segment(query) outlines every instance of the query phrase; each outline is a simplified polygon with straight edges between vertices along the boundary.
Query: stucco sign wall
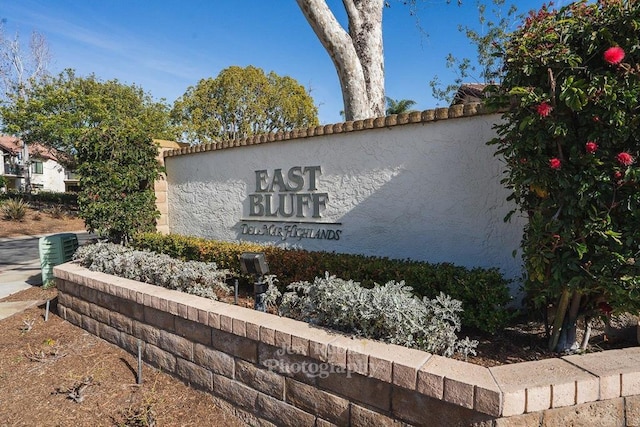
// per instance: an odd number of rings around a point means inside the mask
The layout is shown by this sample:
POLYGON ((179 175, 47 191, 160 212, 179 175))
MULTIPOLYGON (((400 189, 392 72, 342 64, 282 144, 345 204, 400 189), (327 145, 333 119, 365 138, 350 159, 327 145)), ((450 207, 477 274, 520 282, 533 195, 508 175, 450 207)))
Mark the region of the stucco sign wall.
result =
POLYGON ((524 221, 515 217, 510 224, 502 221, 512 207, 506 200, 508 193, 500 183, 504 165, 485 143, 494 136, 493 125, 499 119, 499 115, 475 115, 455 119, 430 121, 336 133, 229 147, 207 147, 171 153, 165 158, 168 188, 168 215, 170 232, 230 241, 244 240, 320 250, 452 263, 472 267, 499 267, 506 276, 517 277, 521 271, 520 260, 511 255, 519 246, 524 221))

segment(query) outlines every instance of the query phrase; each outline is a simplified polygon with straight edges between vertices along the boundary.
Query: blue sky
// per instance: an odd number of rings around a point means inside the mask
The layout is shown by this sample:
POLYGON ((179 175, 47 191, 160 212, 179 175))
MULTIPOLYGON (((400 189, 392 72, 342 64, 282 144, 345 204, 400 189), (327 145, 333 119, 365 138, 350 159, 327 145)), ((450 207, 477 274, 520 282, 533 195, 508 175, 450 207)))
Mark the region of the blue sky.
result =
MULTIPOLYGON (((42 33, 48 41, 52 55, 51 71, 56 73, 66 68, 73 68, 81 75, 94 74, 104 80, 117 79, 125 83, 138 85, 157 99, 164 98, 169 104, 202 78, 216 77, 221 70, 232 65, 246 66, 251 65, 282 75, 289 75, 309 89, 318 107, 320 120, 323 124, 341 122, 342 99, 339 83, 333 64, 300 11, 294 0, 54 0, 0 0, 0 17, 4 22, 5 35, 12 36, 18 31, 25 48, 32 30, 42 33)), ((396 99, 411 99, 417 102, 416 109, 423 110, 443 105, 431 96, 430 81, 435 74, 444 82, 454 79, 445 66, 445 57, 450 52, 457 56, 474 56, 474 51, 465 37, 456 30, 459 24, 475 25, 477 21, 477 4, 472 0, 464 1, 462 7, 444 0, 427 0, 420 3, 418 14, 421 30, 405 6, 398 0, 390 0, 391 7, 384 10, 383 23, 387 96, 396 99)), ((521 0, 514 2, 521 12, 540 7, 542 1, 521 0)), ((327 0, 339 20, 345 20, 341 0, 327 0)))

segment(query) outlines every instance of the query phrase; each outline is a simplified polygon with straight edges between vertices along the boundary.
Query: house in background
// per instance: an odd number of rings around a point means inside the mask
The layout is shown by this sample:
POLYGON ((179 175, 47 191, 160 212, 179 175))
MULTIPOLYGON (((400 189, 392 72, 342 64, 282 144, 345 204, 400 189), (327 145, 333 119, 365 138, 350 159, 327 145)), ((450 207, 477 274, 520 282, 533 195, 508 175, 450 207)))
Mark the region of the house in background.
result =
POLYGON ((457 91, 452 101, 451 105, 463 104, 467 104, 481 102, 488 96, 483 92, 488 85, 489 84, 470 83, 465 83, 460 86, 457 91))
POLYGON ((60 153, 55 150, 36 143, 28 144, 28 153, 25 148, 25 144, 17 137, 2 135, 0 139, 0 174, 6 178, 8 190, 16 190, 25 191, 30 184, 30 191, 50 191, 55 192, 76 191, 78 187, 78 178, 59 163, 60 153))
MULTIPOLYGON (((24 191, 29 183, 31 191, 40 191, 62 192, 79 191, 79 177, 75 172, 64 167, 59 160, 63 154, 56 150, 37 143, 28 144, 28 154, 25 149, 25 145, 19 138, 0 134, 0 176, 4 176, 7 182, 6 189, 24 191)), ((186 147, 190 144, 158 139, 153 139, 154 143, 158 146, 158 160, 163 163, 162 152, 168 150, 186 147)))

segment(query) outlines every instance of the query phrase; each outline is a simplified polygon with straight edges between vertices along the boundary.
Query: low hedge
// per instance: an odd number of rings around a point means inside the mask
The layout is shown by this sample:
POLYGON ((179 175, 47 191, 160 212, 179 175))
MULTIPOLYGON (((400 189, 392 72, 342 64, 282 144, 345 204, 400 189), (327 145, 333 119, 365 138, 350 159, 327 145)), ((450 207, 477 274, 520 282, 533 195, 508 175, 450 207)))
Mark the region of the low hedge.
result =
POLYGON ((61 192, 41 191, 32 194, 13 190, 9 190, 6 192, 0 192, 0 200, 6 200, 13 199, 18 200, 22 199, 36 205, 40 203, 49 205, 50 204, 63 205, 73 210, 77 209, 78 204, 77 199, 77 193, 73 192, 61 192))
POLYGON ((371 287, 375 283, 382 284, 392 281, 404 281, 419 296, 434 298, 442 292, 462 302, 464 310, 461 316, 464 326, 492 333, 502 329, 513 317, 513 312, 505 307, 511 300, 508 287, 510 282, 501 275, 498 269, 466 268, 448 263, 434 264, 425 262, 329 252, 315 252, 299 249, 288 249, 247 242, 237 243, 216 241, 172 234, 146 233, 135 236, 130 244, 138 250, 149 250, 185 260, 216 262, 219 268, 240 272, 239 255, 244 252, 264 252, 271 273, 277 276, 279 286, 283 288, 293 282, 313 281, 315 277, 324 277, 326 272, 344 279, 359 282, 366 287, 371 287))

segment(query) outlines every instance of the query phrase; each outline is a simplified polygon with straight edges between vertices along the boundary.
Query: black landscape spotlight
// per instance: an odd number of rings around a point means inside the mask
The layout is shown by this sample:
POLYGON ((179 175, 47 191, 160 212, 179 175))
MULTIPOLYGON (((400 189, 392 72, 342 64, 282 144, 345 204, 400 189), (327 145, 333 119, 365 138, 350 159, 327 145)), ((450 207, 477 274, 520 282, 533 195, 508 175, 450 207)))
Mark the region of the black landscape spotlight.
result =
POLYGON ((246 252, 248 253, 243 253, 239 256, 241 271, 245 274, 249 274, 254 275, 255 279, 254 286, 254 309, 260 311, 265 312, 266 308, 264 300, 267 284, 262 281, 262 277, 269 272, 269 270, 264 253, 256 253, 246 252))

